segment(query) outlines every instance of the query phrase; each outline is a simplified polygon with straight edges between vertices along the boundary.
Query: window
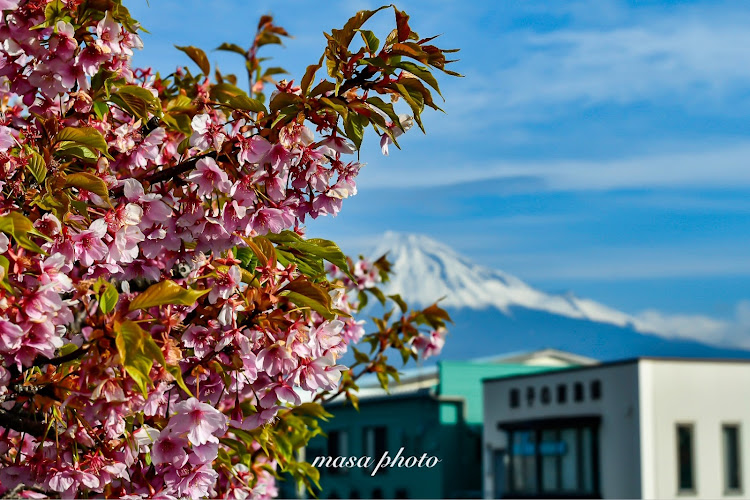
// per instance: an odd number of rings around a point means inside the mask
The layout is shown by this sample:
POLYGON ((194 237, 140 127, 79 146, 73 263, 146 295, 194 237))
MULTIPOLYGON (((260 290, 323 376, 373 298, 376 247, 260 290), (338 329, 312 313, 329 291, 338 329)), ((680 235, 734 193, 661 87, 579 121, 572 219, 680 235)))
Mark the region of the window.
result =
POLYGON ((377 488, 373 490, 371 498, 374 499, 380 499, 384 498, 382 489, 378 488, 377 488))
POLYGON ((357 499, 361 498, 358 490, 351 490, 349 496, 350 499, 357 499))
MULTIPOLYGON (((377 427, 367 427, 363 429, 364 452, 364 456, 372 457, 373 461, 370 467, 362 469, 365 474, 369 475, 371 470, 387 450, 387 429, 383 426, 379 426, 377 427)), ((386 473, 389 468, 383 468, 379 469, 378 474, 386 473)))
POLYGON ((574 384, 574 400, 577 402, 582 402, 584 398, 584 393, 583 384, 579 382, 578 382, 574 384))
POLYGON ((542 404, 547 405, 551 402, 551 392, 549 387, 546 386, 541 389, 540 395, 540 399, 542 403, 542 404))
POLYGON ((592 400, 597 400, 601 399, 601 381, 599 380, 595 380, 591 382, 590 387, 590 396, 592 400))
POLYGON ((597 497, 599 493, 598 440, 599 421, 593 417, 581 419, 577 417, 560 422, 553 418, 542 423, 507 429, 509 441, 507 485, 500 485, 504 490, 500 496, 505 497, 541 497, 546 498, 573 497, 584 498, 597 497))
MULTIPOLYGON (((348 456, 348 432, 341 430, 328 431, 327 450, 327 456, 335 458, 344 456, 348 456)), ((332 475, 341 474, 347 471, 349 469, 334 467, 327 468, 327 472, 332 475)))
POLYGON ((557 386, 557 402, 558 404, 562 404, 566 403, 567 399, 567 387, 565 384, 561 384, 557 386))
POLYGON ((695 491, 694 468, 694 459, 693 426, 689 424, 678 424, 676 428, 678 468, 678 491, 695 491))
POLYGON ((511 408, 515 408, 519 407, 520 403, 520 394, 518 389, 511 389, 510 393, 509 394, 509 405, 511 408))
POLYGON ((408 499, 408 493, 406 489, 404 488, 400 488, 396 490, 395 494, 395 498, 398 499, 408 499))
POLYGON ((533 406, 533 405, 535 398, 535 391, 534 387, 528 387, 526 390, 526 394, 527 406, 533 406))
POLYGON ((738 425, 732 425, 726 424, 722 426, 722 435, 724 459, 723 463, 724 469, 724 483, 725 491, 735 493, 740 492, 742 488, 741 481, 740 448, 740 434, 738 425))

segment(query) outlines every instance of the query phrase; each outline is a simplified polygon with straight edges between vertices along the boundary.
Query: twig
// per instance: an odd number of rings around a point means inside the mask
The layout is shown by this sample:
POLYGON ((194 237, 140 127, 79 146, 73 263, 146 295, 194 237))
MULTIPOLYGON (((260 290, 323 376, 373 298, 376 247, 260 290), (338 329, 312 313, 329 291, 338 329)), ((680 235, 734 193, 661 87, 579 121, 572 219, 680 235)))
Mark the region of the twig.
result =
POLYGON ((44 435, 47 425, 31 420, 20 415, 10 413, 5 410, 0 409, 0 427, 3 427, 15 430, 19 432, 25 432, 37 437, 44 435))

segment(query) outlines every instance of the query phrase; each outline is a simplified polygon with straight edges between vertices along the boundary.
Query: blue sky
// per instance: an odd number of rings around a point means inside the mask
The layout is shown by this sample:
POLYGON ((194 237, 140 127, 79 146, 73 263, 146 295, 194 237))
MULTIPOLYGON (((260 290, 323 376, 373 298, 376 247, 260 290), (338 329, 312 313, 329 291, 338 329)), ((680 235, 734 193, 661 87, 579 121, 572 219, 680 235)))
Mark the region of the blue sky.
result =
MULTIPOLYGON (((404 149, 382 158, 375 135, 365 142, 359 195, 346 203, 339 218, 312 222, 310 232, 336 240, 349 252, 364 250, 386 229, 426 234, 489 266, 507 271, 544 290, 574 292, 633 314, 649 309, 665 314, 697 314, 721 320, 745 337, 750 296, 750 64, 750 6, 746 2, 656 1, 627 2, 606 0, 497 2, 437 0, 398 2, 412 17, 411 26, 423 36, 442 33, 441 46, 462 48, 456 68, 466 79, 442 78, 445 112, 426 115, 427 136, 414 129, 401 140, 404 149)), ((341 2, 216 0, 210 3, 194 0, 133 0, 127 5, 150 33, 143 36, 145 47, 135 61, 167 72, 189 61, 171 45, 195 45, 209 50, 224 41, 247 45, 260 14, 270 13, 295 36, 285 47, 267 51, 296 77, 323 52, 323 32, 342 25, 356 10, 380 5, 369 1, 341 2)), ((243 73, 240 59, 232 54, 213 52, 209 56, 225 72, 243 73)), ((371 30, 387 33, 393 21, 390 12, 375 17, 371 30)))

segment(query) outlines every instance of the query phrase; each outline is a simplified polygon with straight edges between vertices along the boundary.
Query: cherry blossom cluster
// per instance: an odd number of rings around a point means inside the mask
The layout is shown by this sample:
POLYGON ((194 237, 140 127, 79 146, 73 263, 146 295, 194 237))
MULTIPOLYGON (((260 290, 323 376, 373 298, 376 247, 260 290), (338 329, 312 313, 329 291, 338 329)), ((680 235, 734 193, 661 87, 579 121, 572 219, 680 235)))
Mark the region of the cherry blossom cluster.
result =
MULTIPOLYGON (((207 76, 193 77, 181 69, 168 79, 130 65, 130 57, 141 44, 136 23, 119 1, 51 0, 0 0, 0 443, 0 492, 35 497, 43 493, 71 499, 85 494, 124 498, 270 498, 277 494, 273 473, 295 459, 276 450, 268 433, 316 395, 336 390, 349 369, 336 361, 365 335, 365 323, 354 316, 362 307, 361 295, 383 281, 376 266, 365 260, 315 273, 308 257, 322 254, 342 265, 330 246, 304 253, 304 222, 341 211, 343 200, 355 194, 360 163, 352 158, 358 148, 341 132, 336 115, 324 114, 274 125, 264 111, 247 111, 247 101, 221 99, 207 76)), ((440 328, 410 335, 408 347, 425 358, 440 353, 444 336, 440 328)), ((279 82, 272 97, 299 98, 304 92, 292 83, 279 82)), ((412 123, 402 118, 383 135, 383 148, 412 123)))

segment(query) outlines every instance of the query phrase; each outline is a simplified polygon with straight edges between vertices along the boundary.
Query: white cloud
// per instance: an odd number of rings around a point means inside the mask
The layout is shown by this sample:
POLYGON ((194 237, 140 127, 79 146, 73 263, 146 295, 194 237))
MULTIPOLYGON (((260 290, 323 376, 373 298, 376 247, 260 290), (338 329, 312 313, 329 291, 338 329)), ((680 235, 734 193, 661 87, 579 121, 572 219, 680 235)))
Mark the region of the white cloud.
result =
POLYGON ((576 101, 585 105, 603 102, 630 103, 645 99, 672 97, 707 100, 722 98, 737 86, 747 88, 750 82, 750 33, 741 19, 687 19, 675 16, 633 26, 599 30, 571 30, 526 34, 523 44, 524 52, 516 63, 505 68, 497 76, 504 104, 509 107, 534 105, 539 106, 576 101))
MULTIPOLYGON (((539 162, 510 161, 504 162, 485 162, 481 164, 465 164, 458 168, 453 164, 433 167, 428 177, 419 168, 399 172, 399 186, 404 187, 430 187, 501 179, 516 180, 525 178, 540 180, 532 186, 535 191, 604 190, 638 188, 661 188, 682 187, 717 188, 750 186, 750 143, 743 142, 735 144, 702 149, 695 149, 687 146, 680 151, 630 157, 593 160, 554 160, 539 162)), ((366 172, 368 188, 393 186, 393 172, 379 166, 366 172)))
POLYGON ((718 319, 701 315, 667 314, 656 310, 646 310, 635 316, 635 326, 639 331, 654 333, 667 338, 680 338, 694 340, 717 345, 745 348, 750 348, 750 301, 745 300, 739 302, 736 307, 734 317, 727 320, 718 319))

